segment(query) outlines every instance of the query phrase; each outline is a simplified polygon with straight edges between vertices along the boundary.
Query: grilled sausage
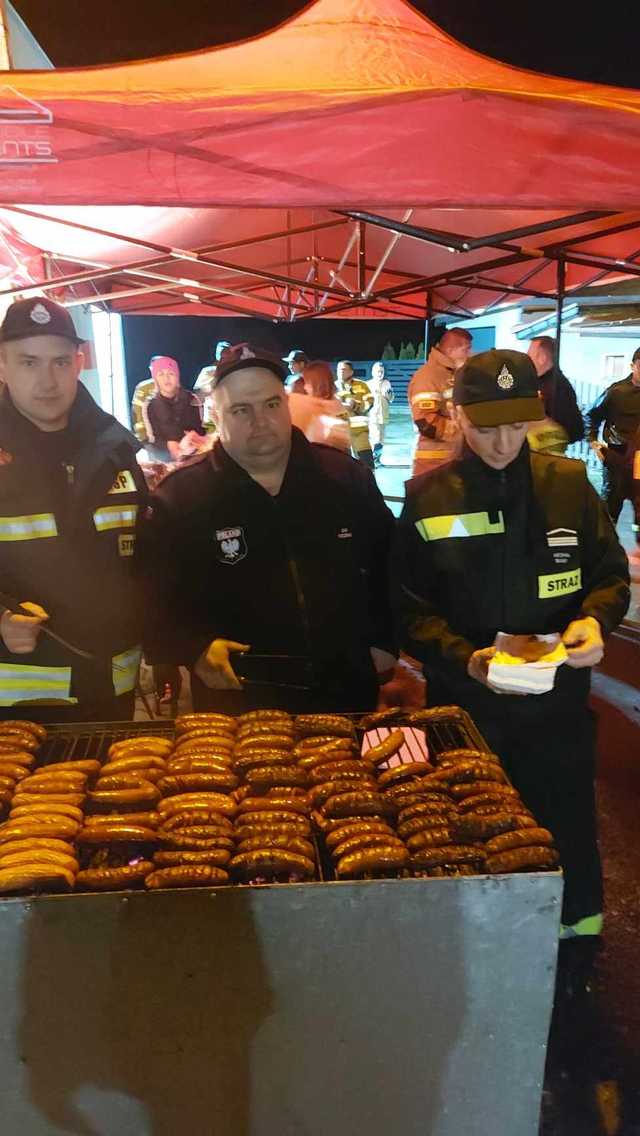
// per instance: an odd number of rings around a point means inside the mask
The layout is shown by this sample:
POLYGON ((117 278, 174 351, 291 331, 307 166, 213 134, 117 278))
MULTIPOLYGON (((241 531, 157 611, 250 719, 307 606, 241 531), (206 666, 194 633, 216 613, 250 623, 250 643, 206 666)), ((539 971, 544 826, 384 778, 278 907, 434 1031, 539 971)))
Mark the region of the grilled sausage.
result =
POLYGON ((230 792, 239 785, 239 778, 232 772, 213 772, 209 773, 188 773, 168 775, 164 777, 158 782, 158 786, 164 797, 200 790, 204 791, 225 792, 230 792))
POLYGON ((165 818, 162 825, 163 830, 170 831, 179 828, 187 828, 199 825, 210 825, 219 828, 221 832, 231 834, 233 830, 232 822, 228 817, 219 812, 204 808, 193 808, 183 810, 165 818))
POLYGON ((166 759, 152 754, 139 754, 135 753, 114 759, 109 761, 102 766, 102 771, 103 775, 109 775, 123 773, 137 770, 156 769, 166 772, 166 759))
POLYGON ((522 803, 516 790, 509 789, 509 793, 501 791, 508 786, 497 786, 497 792, 490 788, 484 791, 465 797, 457 802, 457 807, 462 815, 484 805, 493 805, 494 809, 500 806, 504 809, 508 809, 513 805, 522 803))
POLYGON ((434 800, 428 800, 419 802, 413 805, 401 808, 398 815, 398 823, 405 823, 418 817, 425 816, 435 817, 442 816, 449 816, 455 812, 455 806, 450 802, 441 798, 434 800))
POLYGON ((134 789, 114 790, 95 790, 87 792, 87 806, 96 811, 106 811, 113 809, 139 811, 154 805, 160 801, 160 792, 156 786, 149 782, 141 782, 139 787, 134 789))
POLYGON ((151 890, 187 887, 206 887, 226 885, 229 881, 228 873, 221 868, 212 865, 198 864, 184 864, 155 870, 145 877, 145 886, 151 890))
POLYGON ((52 864, 63 868, 75 874, 79 869, 78 861, 73 855, 56 851, 37 848, 2 854, 0 858, 0 869, 15 867, 52 864))
POLYGON ((357 777, 365 777, 372 778, 374 774, 373 766, 368 761, 360 759, 345 759, 328 762, 308 771, 309 783, 316 785, 331 780, 339 779, 353 775, 357 777))
POLYGON ((17 762, 12 762, 0 760, 0 776, 10 777, 15 781, 21 781, 29 777, 30 773, 29 769, 22 764, 17 762))
POLYGON ((239 841, 238 846, 238 853, 249 852, 261 849, 285 849, 308 858, 313 862, 315 858, 315 849, 308 839, 289 832, 279 833, 275 831, 271 834, 263 829, 239 841))
POLYGON ((340 817, 358 815, 364 816, 366 815, 383 813, 385 809, 384 802, 378 793, 366 790, 343 792, 330 797, 323 806, 324 812, 327 817, 340 817))
POLYGON ((222 867, 227 865, 231 857, 231 850, 220 848, 213 848, 206 851, 176 850, 165 850, 154 853, 154 864, 158 867, 166 867, 184 864, 201 864, 222 867))
POLYGON ((340 860, 344 856, 363 848, 384 844, 385 847, 404 849, 404 844, 394 833, 383 835, 379 833, 365 833, 359 832, 345 838, 333 851, 333 855, 336 860, 340 860))
POLYGON ((236 742, 234 753, 238 756, 245 752, 263 749, 273 749, 287 752, 293 748, 293 740, 292 736, 285 734, 280 734, 274 731, 270 733, 265 733, 261 735, 248 735, 236 742))
POLYGON ((432 722, 436 722, 445 718, 460 718, 460 708, 457 706, 438 706, 431 708, 426 708, 410 712, 408 716, 408 721, 411 726, 418 726, 427 725, 432 722))
POLYGON ((282 811, 275 811, 266 813, 254 814, 241 818, 237 818, 234 831, 239 840, 248 828, 285 826, 301 835, 308 835, 311 830, 310 822, 299 814, 282 811))
POLYGON ((247 797, 238 806, 239 817, 248 814, 256 814, 283 808, 288 811, 307 817, 309 809, 307 798, 293 796, 284 792, 262 797, 247 797))
POLYGON ((97 826, 84 826, 77 835, 78 843, 85 844, 135 843, 146 843, 155 844, 158 840, 158 833, 153 829, 141 825, 127 824, 120 821, 97 826))
POLYGON ((230 869, 244 878, 249 878, 257 876, 294 875, 304 878, 312 877, 315 873, 315 865, 312 859, 300 855, 286 848, 267 847, 254 849, 250 851, 239 853, 230 861, 230 869))
POLYGON ((38 891, 51 890, 65 890, 74 888, 75 876, 69 869, 52 864, 33 864, 0 869, 0 892, 38 891))
POLYGON ((43 796, 42 794, 33 794, 26 792, 14 795, 13 803, 23 805, 38 803, 61 804, 65 803, 79 807, 83 804, 85 798, 85 794, 68 792, 58 793, 49 793, 43 796))
POLYGON ((436 772, 431 775, 434 779, 441 779, 452 785, 481 780, 487 782, 506 783, 506 776, 499 765, 479 761, 457 762, 450 766, 438 765, 436 772))
POLYGON ((163 818, 188 809, 199 808, 207 808, 233 818, 237 811, 237 806, 233 799, 223 793, 215 792, 189 792, 175 795, 158 802, 158 811, 163 818))
POLYGON ((31 732, 8 727, 7 723, 2 723, 0 727, 0 744, 29 751, 34 753, 39 747, 39 742, 31 732))
POLYGON ((36 740, 40 743, 46 739, 47 735, 47 730, 41 724, 28 720, 11 719, 0 722, 0 732, 5 733, 9 728, 11 731, 24 732, 32 734, 36 740))
POLYGON ((339 750, 343 748, 349 748, 356 745, 355 739, 350 736, 337 737, 331 734, 319 734, 301 738, 296 744, 294 748, 294 754, 299 757, 309 754, 320 749, 328 749, 333 748, 339 750))
POLYGON ((50 837, 62 839, 73 839, 79 831, 80 827, 78 822, 60 814, 43 814, 37 814, 37 818, 27 817, 20 817, 8 821, 0 826, 0 845, 15 839, 22 839, 32 837, 50 837))
POLYGON ((27 816, 36 819, 40 814, 50 815, 63 815, 82 824, 84 819, 82 810, 76 806, 65 804, 60 804, 52 803, 43 798, 42 803, 24 804, 15 803, 11 809, 10 815, 10 819, 27 816))
POLYGON ((491 816, 484 816, 476 817, 468 815, 460 818, 453 824, 453 842, 467 843, 486 840, 503 833, 517 829, 536 826, 534 820, 526 817, 505 812, 497 812, 491 816))
POLYGON ((354 729, 352 723, 346 718, 339 715, 329 714, 304 714, 296 716, 295 723, 296 731, 299 737, 326 734, 324 735, 354 737, 354 729))
POLYGON ((95 784, 95 789, 100 792, 103 791, 135 789, 142 787, 149 783, 153 784, 147 777, 148 773, 156 773, 160 771, 149 770, 135 772, 121 773, 100 777, 95 784))
POLYGON ((436 830, 440 830, 449 826, 451 819, 451 814, 444 812, 434 815, 424 815, 418 816, 398 824, 398 832, 402 839, 407 839, 416 833, 436 830))
POLYGON ((220 834, 207 838, 191 836, 192 830, 185 830, 185 834, 173 832, 165 834, 162 842, 173 849, 182 849, 190 851, 209 851, 220 848, 229 850, 235 846, 229 837, 220 834))
POLYGON ((342 793, 356 790, 377 793, 377 785, 373 778, 367 779, 360 779, 356 784, 338 780, 334 781, 330 781, 314 787, 309 792, 309 798, 314 808, 322 807, 330 797, 338 795, 342 793))
POLYGON ((59 769, 65 771, 71 771, 84 773, 88 777, 92 777, 99 773, 101 768, 100 761, 93 759, 80 759, 53 763, 42 766, 41 769, 50 771, 53 769, 59 769))
POLYGON ((36 762, 36 755, 32 752, 15 748, 11 746, 6 746, 0 745, 0 763, 4 764, 9 763, 18 764, 27 769, 32 768, 36 762))
POLYGON ((275 734, 288 737, 292 740, 294 733, 293 723, 283 719, 271 720, 264 721, 243 722, 238 728, 236 735, 236 741, 239 743, 248 737, 258 738, 264 735, 275 734))
POLYGON ((155 869, 152 862, 143 860, 133 864, 112 868, 108 867, 84 870, 79 872, 76 878, 76 889, 84 891, 115 891, 125 889, 143 883, 146 877, 155 869))
POLYGON ((336 739, 338 746, 324 746, 298 754, 295 758, 300 768, 308 771, 319 768, 324 764, 332 764, 338 761, 349 760, 360 760, 359 748, 348 739, 336 739))
POLYGON ((508 851, 516 848, 530 846, 542 846, 553 847, 554 841, 550 831, 540 827, 529 827, 522 829, 518 829, 495 836, 488 840, 484 846, 487 856, 508 851))
POLYGON ((359 818, 349 818, 349 823, 344 822, 325 835, 325 842, 330 852, 349 837, 358 833, 363 834, 375 834, 383 837, 395 835, 391 827, 386 821, 369 819, 363 820, 359 818))
POLYGON ((170 739, 162 737, 140 735, 132 738, 117 741, 110 746, 107 755, 109 759, 116 759, 133 754, 147 754, 165 758, 171 752, 173 745, 170 739))
POLYGON ((447 864, 475 864, 481 868, 485 859, 484 850, 473 845, 460 845, 450 844, 435 848, 426 848, 415 852, 411 858, 411 865, 415 868, 430 868, 443 866, 447 864))
POLYGON ((401 784, 409 780, 419 779, 429 773, 434 771, 434 767, 426 762, 414 762, 403 764, 380 772, 378 776, 378 783, 381 788, 387 789, 398 784, 401 784))
POLYGON ((367 760, 376 766, 381 764, 386 761, 400 750, 405 743, 405 737, 402 730, 394 730, 388 737, 378 744, 368 749, 365 755, 367 760))
POLYGON ((491 874, 505 874, 525 870, 533 871, 554 869, 558 865, 559 859, 557 852, 548 846, 529 846, 520 847, 488 856, 486 862, 487 871, 491 874))
POLYGON ((231 835, 216 825, 203 825, 182 826, 169 830, 159 829, 158 835, 162 841, 177 847, 189 847, 189 842, 196 842, 204 840, 214 842, 216 847, 229 848, 234 848, 234 841, 231 835), (176 845, 176 841, 181 842, 176 845))
POLYGON ((336 874, 341 877, 355 876, 383 871, 396 871, 406 866, 409 860, 409 855, 405 847, 386 844, 379 844, 360 849, 344 856, 336 864, 336 874))
POLYGON ((406 712, 403 708, 396 706, 373 712, 362 717, 358 723, 360 728, 366 732, 381 727, 388 727, 396 724, 406 716, 406 712))
POLYGON ((254 722, 259 722, 280 721, 290 725, 293 721, 292 717, 287 711, 281 710, 260 709, 243 713, 237 720, 237 727, 239 728, 247 723, 254 722))
POLYGON ((293 766, 295 762, 290 751, 258 749, 244 752, 240 755, 236 755, 233 762, 233 768, 239 773, 243 773, 252 768, 268 766, 293 766))
POLYGON ((89 815, 85 815, 84 820, 84 826, 93 828, 108 825, 112 825, 120 823, 128 825, 139 825, 145 828, 156 829, 160 820, 156 811, 147 811, 145 812, 135 812, 118 814, 116 813, 89 815))
POLYGON ((304 771, 295 767, 261 766, 247 771, 245 777, 247 784, 258 789, 263 788, 297 786, 302 788, 306 787, 307 779, 304 771))
POLYGON ((439 766, 443 764, 450 764, 471 761, 477 761, 488 762, 501 765, 499 757, 495 754, 489 751, 480 750, 475 748, 455 748, 442 751, 438 754, 436 764, 439 766))
POLYGON ((440 847, 458 842, 449 827, 444 825, 440 827, 425 829, 411 835, 406 838, 406 843, 408 848, 412 853, 424 848, 440 847))
POLYGON ((175 727, 176 735, 181 735, 191 729, 195 729, 205 726, 218 726, 224 731, 235 733, 239 720, 231 716, 213 712, 210 713, 190 713, 177 717, 175 721, 175 727))
POLYGON ((0 847, 0 862, 4 856, 24 851, 31 852, 40 850, 45 851, 55 851, 75 858, 75 850, 73 844, 68 840, 59 838, 41 837, 25 837, 8 841, 0 847))

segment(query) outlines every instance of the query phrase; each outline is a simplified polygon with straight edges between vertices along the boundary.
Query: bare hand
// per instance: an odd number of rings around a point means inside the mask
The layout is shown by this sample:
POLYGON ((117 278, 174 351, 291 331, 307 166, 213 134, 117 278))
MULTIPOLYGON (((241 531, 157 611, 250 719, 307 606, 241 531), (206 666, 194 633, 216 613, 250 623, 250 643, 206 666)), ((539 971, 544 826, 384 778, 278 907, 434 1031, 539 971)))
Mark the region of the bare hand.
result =
POLYGON ((496 648, 492 646, 481 649, 475 651, 470 658, 467 667, 467 672, 470 677, 488 687, 488 670, 489 664, 496 652, 496 648))
POLYGON ((235 674, 230 662, 230 652, 239 652, 244 653, 250 650, 250 646, 223 639, 216 639, 210 645, 206 651, 202 653, 195 665, 194 670, 196 674, 209 689, 242 689, 241 683, 235 674))
POLYGON ((377 709, 384 709, 398 706, 408 709, 419 709, 425 706, 425 693, 426 685, 418 663, 414 667, 401 657, 396 664, 392 677, 379 688, 377 709))
POLYGON ((601 462, 604 462, 607 447, 605 444, 598 441, 592 441, 590 445, 593 451, 601 462))
POLYGON ((596 666, 602 659, 604 652, 604 644, 600 626, 596 618, 588 616, 571 622, 562 637, 562 641, 567 649, 567 665, 577 669, 596 666))
POLYGON ((33 614, 26 616, 5 611, 0 620, 0 634, 7 648, 11 653, 20 654, 28 654, 35 650, 41 626, 49 617, 45 610, 38 605, 30 602, 24 602, 20 605, 33 614))

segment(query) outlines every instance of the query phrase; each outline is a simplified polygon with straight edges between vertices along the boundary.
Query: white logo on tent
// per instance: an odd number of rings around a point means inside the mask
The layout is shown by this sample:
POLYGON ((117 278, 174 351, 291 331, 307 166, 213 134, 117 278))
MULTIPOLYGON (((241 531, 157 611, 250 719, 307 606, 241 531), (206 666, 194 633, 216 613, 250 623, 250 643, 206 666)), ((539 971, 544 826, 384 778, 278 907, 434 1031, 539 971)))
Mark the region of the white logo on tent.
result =
POLYGON ((39 124, 51 124, 54 116, 50 110, 38 102, 22 94, 13 87, 6 84, 0 88, 0 123, 39 124))

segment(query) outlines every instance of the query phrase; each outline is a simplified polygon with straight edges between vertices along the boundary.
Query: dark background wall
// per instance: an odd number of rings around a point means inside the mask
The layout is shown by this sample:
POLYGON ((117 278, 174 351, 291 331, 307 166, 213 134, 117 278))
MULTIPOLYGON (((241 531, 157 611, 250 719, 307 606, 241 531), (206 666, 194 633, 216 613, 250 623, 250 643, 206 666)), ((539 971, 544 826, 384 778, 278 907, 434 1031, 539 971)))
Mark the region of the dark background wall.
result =
POLYGON ((126 316, 122 319, 127 374, 130 391, 142 379, 149 377, 148 365, 151 355, 165 354, 176 358, 180 364, 183 384, 191 387, 201 368, 212 361, 214 344, 221 339, 237 342, 249 341, 284 356, 292 347, 304 350, 310 358, 319 358, 333 362, 343 358, 378 359, 388 341, 392 344, 397 354, 402 342, 412 341, 416 347, 424 337, 424 322, 420 320, 313 320, 295 325, 271 323, 245 318, 134 316, 126 316))

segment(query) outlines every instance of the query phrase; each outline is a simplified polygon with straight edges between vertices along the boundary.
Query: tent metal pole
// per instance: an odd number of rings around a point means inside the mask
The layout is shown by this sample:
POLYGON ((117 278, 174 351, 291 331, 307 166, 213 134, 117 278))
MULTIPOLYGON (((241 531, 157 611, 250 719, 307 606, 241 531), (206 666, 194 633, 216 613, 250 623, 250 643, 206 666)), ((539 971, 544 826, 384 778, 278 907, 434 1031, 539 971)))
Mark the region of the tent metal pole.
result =
POLYGON ((358 253, 357 257, 358 269, 358 282, 357 286, 360 296, 364 298, 366 295, 366 225, 362 222, 358 222, 357 226, 358 234, 358 253))
POLYGON ((560 257, 557 263, 557 299, 556 322, 556 363, 559 368, 560 365, 563 306, 565 293, 566 271, 566 266, 564 258, 560 257))
POLYGON ((427 292, 426 307, 425 332, 424 339, 424 356, 426 362, 431 346, 431 342, 433 338, 433 291, 429 288, 427 292))

